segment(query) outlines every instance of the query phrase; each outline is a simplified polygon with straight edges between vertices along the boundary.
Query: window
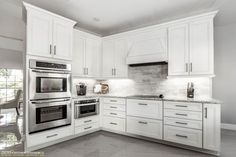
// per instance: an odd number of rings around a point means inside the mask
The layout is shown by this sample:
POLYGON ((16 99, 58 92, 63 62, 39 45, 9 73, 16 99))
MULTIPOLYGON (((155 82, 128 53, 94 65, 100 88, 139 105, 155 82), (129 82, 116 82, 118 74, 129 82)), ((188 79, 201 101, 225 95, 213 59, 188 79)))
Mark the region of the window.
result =
POLYGON ((22 70, 10 69, 0 69, 0 101, 8 101, 12 99, 14 99, 16 93, 18 89, 23 89, 23 75, 22 70))

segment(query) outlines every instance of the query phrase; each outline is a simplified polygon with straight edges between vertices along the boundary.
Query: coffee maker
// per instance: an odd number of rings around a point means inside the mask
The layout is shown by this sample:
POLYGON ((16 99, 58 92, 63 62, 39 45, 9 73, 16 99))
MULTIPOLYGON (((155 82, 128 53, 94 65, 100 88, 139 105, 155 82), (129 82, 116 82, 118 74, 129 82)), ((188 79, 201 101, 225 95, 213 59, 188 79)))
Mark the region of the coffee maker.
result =
POLYGON ((78 96, 82 96, 86 95, 87 85, 86 87, 85 83, 78 83, 80 84, 76 85, 77 94, 78 96))

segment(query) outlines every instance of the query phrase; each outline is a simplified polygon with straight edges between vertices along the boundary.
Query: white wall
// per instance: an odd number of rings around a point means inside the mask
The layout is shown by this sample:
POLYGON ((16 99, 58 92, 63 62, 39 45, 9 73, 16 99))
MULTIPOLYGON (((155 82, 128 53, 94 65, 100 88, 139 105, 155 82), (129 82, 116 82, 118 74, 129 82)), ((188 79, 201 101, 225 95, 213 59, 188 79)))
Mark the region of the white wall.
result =
POLYGON ((21 52, 10 50, 4 49, 0 49, 0 68, 17 69, 23 69, 23 53, 21 52))
POLYGON ((216 78, 213 79, 213 97, 223 101, 222 108, 222 123, 236 124, 236 24, 224 26, 219 27, 215 27, 215 68, 216 78))
POLYGON ((22 69, 23 67, 23 57, 22 46, 23 42, 25 35, 25 25, 21 18, 21 7, 17 7, 7 1, 1 1, 0 14, 0 64, 0 68, 7 68, 22 69))

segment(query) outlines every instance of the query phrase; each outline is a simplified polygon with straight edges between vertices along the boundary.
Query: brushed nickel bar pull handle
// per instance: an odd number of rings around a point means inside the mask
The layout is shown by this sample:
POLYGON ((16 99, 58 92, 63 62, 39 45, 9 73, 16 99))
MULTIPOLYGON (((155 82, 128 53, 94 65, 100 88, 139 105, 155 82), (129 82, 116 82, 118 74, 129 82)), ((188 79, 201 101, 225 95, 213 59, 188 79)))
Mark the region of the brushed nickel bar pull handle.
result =
POLYGON ((56 55, 56 44, 54 47, 54 55, 56 55))
POLYGON ((176 134, 176 137, 187 138, 189 137, 187 136, 176 134))
POLYGON ((50 43, 50 54, 52 54, 52 45, 50 43))
POLYGON ((84 128, 84 130, 87 130, 93 128, 91 126, 89 127, 84 128))
POLYGON ((116 68, 114 68, 114 74, 116 77, 116 68))
POLYGON ((186 72, 188 72, 189 71, 188 64, 187 62, 185 65, 186 72))
POLYGON ((149 104, 139 103, 138 104, 138 105, 145 106, 147 106, 149 104))
POLYGON ((112 115, 117 115, 117 113, 109 113, 112 115))
POLYGON ((86 121, 83 122, 86 123, 93 121, 91 120, 88 120, 86 121))
POLYGON ((117 102, 117 100, 110 100, 110 102, 117 102))
POLYGON ((189 106, 183 105, 176 105, 176 107, 187 107, 189 106))
POLYGON ((205 111, 205 117, 207 120, 208 116, 208 111, 206 106, 205 111))
POLYGON ((176 123, 176 124, 187 125, 189 123, 177 122, 176 123))
POLYGON ((187 116, 187 114, 182 114, 176 113, 176 115, 183 116, 187 116))
POLYGON ((50 138, 53 137, 58 136, 58 134, 54 134, 52 135, 46 136, 46 138, 50 138))
POLYGON ((110 106, 110 108, 116 109, 118 108, 114 106, 110 106))
POLYGON ((116 125, 118 124, 116 123, 110 122, 112 123, 109 124, 116 125))
POLYGON ((191 62, 190 64, 190 70, 192 73, 193 70, 193 66, 191 62))
POLYGON ((140 124, 149 124, 147 122, 139 121, 140 124))

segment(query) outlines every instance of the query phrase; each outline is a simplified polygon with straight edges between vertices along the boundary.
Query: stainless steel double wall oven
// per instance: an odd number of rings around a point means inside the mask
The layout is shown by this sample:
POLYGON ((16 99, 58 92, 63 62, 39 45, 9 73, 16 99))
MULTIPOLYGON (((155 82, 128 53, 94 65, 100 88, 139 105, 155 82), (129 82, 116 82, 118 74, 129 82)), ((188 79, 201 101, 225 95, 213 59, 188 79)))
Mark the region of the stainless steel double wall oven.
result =
POLYGON ((71 82, 71 65, 69 64, 50 62, 40 61, 34 60, 30 60, 29 67, 29 133, 33 133, 54 128, 69 125, 71 124, 71 82))

